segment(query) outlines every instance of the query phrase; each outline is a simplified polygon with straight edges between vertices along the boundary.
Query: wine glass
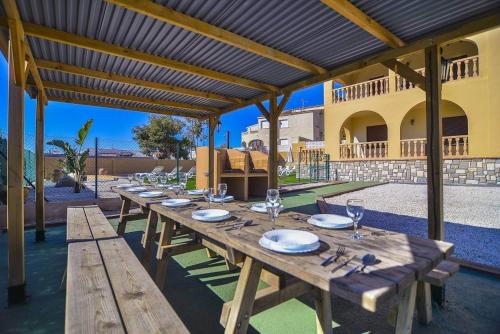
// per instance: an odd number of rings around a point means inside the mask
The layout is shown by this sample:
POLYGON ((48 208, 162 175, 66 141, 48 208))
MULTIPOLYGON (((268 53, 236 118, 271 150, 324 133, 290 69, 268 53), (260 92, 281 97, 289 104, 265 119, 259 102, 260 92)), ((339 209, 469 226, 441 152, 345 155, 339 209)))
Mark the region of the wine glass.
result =
POLYGON ((281 206, 281 199, 279 195, 279 190, 275 189, 268 189, 267 193, 266 202, 266 208, 271 219, 272 227, 271 229, 274 230, 275 228, 276 219, 278 218, 280 212, 281 206))
POLYGON ((220 183, 218 186, 219 195, 221 199, 222 207, 224 204, 225 196, 227 192, 227 184, 225 183, 220 183))
POLYGON ((358 222, 362 219, 364 212, 364 201, 359 199, 348 199, 347 202, 346 206, 346 210, 348 215, 353 221, 354 233, 353 238, 358 240, 362 238, 362 237, 358 230, 358 222))
POLYGON ((214 190, 214 188, 206 188, 208 189, 203 189, 203 196, 206 202, 207 201, 208 203, 208 208, 210 209, 211 202, 213 198, 214 190))
POLYGON ((180 175, 179 185, 181 189, 181 192, 184 192, 185 188, 186 190, 187 182, 187 175, 184 173, 180 175))
POLYGON ((128 177, 129 183, 133 184, 131 183, 134 183, 131 181, 133 181, 135 177, 134 178, 134 174, 128 174, 127 179, 128 177))
POLYGON ((150 174, 149 175, 149 180, 151 184, 152 184, 155 189, 157 188, 158 178, 158 176, 156 174, 152 173, 150 174))
POLYGON ((181 187, 180 185, 176 185, 172 187, 172 189, 178 199, 179 196, 180 191, 181 193, 181 187))
POLYGON ((168 182, 168 178, 164 175, 160 175, 159 178, 160 183, 161 183, 163 188, 166 188, 166 186, 168 182))

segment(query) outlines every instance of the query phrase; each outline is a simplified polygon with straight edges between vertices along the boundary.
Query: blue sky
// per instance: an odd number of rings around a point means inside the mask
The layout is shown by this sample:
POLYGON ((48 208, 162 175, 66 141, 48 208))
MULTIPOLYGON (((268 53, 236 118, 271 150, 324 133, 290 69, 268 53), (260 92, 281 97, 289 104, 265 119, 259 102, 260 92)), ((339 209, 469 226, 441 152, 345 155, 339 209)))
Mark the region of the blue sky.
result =
MULTIPOLYGON (((89 144, 96 136, 100 138, 100 147, 109 147, 131 149, 138 148, 132 138, 132 128, 138 125, 146 124, 149 113, 137 112, 56 102, 50 102, 45 109, 45 132, 47 139, 54 138, 61 138, 68 139, 73 138, 77 131, 88 118, 94 118, 94 123, 89 135, 89 144)), ((260 113, 254 105, 222 116, 221 121, 222 125, 221 130, 215 137, 216 146, 225 143, 226 131, 230 130, 230 143, 232 147, 239 146, 241 142, 241 133, 248 126, 255 123, 260 113)), ((297 108, 303 105, 307 106, 323 104, 323 89, 321 84, 304 89, 293 94, 285 108, 297 108)), ((7 61, 0 55, 0 127, 2 135, 6 133, 7 125, 7 61)), ((29 146, 35 135, 35 115, 36 101, 25 95, 25 125, 26 145, 29 146)))

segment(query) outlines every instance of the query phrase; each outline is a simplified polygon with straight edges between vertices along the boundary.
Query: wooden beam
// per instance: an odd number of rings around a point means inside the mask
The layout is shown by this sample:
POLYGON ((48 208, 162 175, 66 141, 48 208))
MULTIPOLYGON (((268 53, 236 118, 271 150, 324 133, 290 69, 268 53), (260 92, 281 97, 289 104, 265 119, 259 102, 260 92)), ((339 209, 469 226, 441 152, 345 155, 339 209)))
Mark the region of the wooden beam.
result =
POLYGON ((35 64, 40 68, 76 75, 99 79, 128 84, 141 87, 160 90, 194 97, 214 100, 229 103, 242 103, 243 100, 238 98, 230 97, 208 92, 199 91, 177 86, 170 85, 157 82, 149 81, 111 73, 104 72, 56 62, 48 60, 36 59, 35 64))
MULTIPOLYGON (((327 73, 299 80, 281 89, 281 93, 288 92, 292 92, 353 72, 372 65, 378 64, 391 59, 396 59, 402 56, 414 53, 431 46, 454 41, 461 39, 467 36, 491 29, 500 25, 500 10, 494 10, 485 15, 471 18, 470 21, 449 25, 441 30, 429 34, 402 47, 386 50, 376 54, 367 56, 350 62, 335 68, 331 70, 327 73)), ((241 104, 221 109, 223 114, 229 112, 269 99, 270 93, 265 93, 253 98, 246 100, 241 104)))
POLYGON ((417 87, 425 91, 425 78, 407 65, 400 62, 395 59, 393 59, 382 62, 382 64, 402 77, 406 79, 412 83, 417 87))
MULTIPOLYGON (((15 77, 15 81, 16 85, 20 86, 24 86, 25 82, 25 49, 22 26, 19 21, 16 20, 9 17, 8 22, 9 29, 9 33, 11 44, 12 55, 15 77)), ((5 9, 10 11, 10 6, 6 8, 6 4, 12 1, 4 0, 4 5, 5 9)))
POLYGON ((280 103, 277 108, 278 109, 278 113, 281 114, 283 111, 292 93, 288 92, 284 94, 282 100, 281 99, 280 103))
POLYGON ((172 9, 150 1, 144 0, 105 0, 111 3, 153 18, 168 24, 177 26, 190 31, 232 46, 287 65, 306 72, 317 74, 326 73, 326 70, 321 67, 291 55, 256 42, 252 40, 195 18, 176 11, 172 9))
POLYGON ((427 187, 428 209, 428 239, 443 240, 444 238, 443 198, 442 159, 442 123, 440 106, 441 102, 441 55, 439 46, 435 45, 425 49, 426 94, 427 152, 427 187))
POLYGON ((269 144, 268 167, 268 188, 278 189, 278 148, 279 128, 278 119, 280 114, 278 110, 277 101, 276 95, 273 95, 269 101, 269 112, 270 116, 269 123, 269 144))
POLYGON ((262 103, 261 101, 257 101, 256 104, 257 107, 262 114, 266 119, 268 121, 270 121, 270 115, 268 111, 262 103))
POLYGON ((68 85, 61 83, 47 81, 43 83, 46 88, 75 93, 79 93, 83 94, 117 99, 134 102, 153 104, 175 108, 207 112, 208 111, 216 114, 220 113, 218 109, 211 107, 198 105, 179 102, 166 100, 160 100, 136 96, 117 93, 104 91, 101 90, 72 85, 68 85))
POLYGON ((36 62, 34 58, 30 47, 26 39, 25 38, 26 52, 26 56, 28 60, 28 63, 29 69, 31 73, 35 84, 38 90, 42 95, 43 100, 46 104, 48 101, 45 90, 36 62))
POLYGON ((121 105, 112 103, 98 102, 88 100, 72 98, 54 97, 50 97, 50 101, 59 102, 78 104, 85 105, 101 107, 118 109, 134 111, 144 112, 156 114, 169 115, 180 116, 184 117, 197 118, 205 118, 207 115, 198 115, 194 113, 188 112, 180 114, 180 113, 159 110, 157 109, 144 107, 132 106, 121 105))
POLYGON ((21 303, 26 300, 25 282, 24 236, 24 184, 23 180, 24 162, 24 87, 16 82, 14 63, 19 60, 15 58, 13 47, 13 42, 11 42, 9 48, 8 71, 8 129, 7 152, 7 205, 8 251, 8 304, 21 303))
POLYGON ((391 47, 399 47, 404 46, 404 42, 380 24, 351 3, 349 0, 321 0, 321 2, 331 8, 344 17, 353 23, 391 47))
POLYGON ((97 40, 47 27, 31 23, 23 22, 24 34, 34 37, 98 52, 157 66, 204 77, 215 80, 263 91, 278 91, 279 87, 228 74, 193 65, 127 48, 97 40))
POLYGON ((36 208, 36 241, 45 241, 45 215, 44 184, 44 144, 45 140, 44 133, 44 108, 46 101, 42 91, 39 91, 37 96, 36 115, 36 139, 35 143, 36 173, 36 198, 35 202, 36 208))
POLYGON ((215 182, 214 157, 214 151, 215 147, 214 142, 214 135, 216 127, 218 122, 218 118, 216 117, 210 117, 209 120, 209 134, 208 157, 208 183, 210 188, 214 187, 215 182))

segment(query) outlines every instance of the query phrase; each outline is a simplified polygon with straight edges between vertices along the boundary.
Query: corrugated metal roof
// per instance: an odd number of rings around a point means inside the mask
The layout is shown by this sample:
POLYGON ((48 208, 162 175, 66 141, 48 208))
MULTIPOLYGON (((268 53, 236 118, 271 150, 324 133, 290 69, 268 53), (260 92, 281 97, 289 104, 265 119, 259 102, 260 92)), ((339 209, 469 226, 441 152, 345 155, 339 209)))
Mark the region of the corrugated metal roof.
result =
MULTIPOLYGON (((310 78, 313 74, 159 21, 101 0, 16 0, 23 21, 34 23, 158 56, 280 87, 284 87, 300 80, 310 78)), ((338 66, 390 48, 318 0, 194 0, 190 1, 174 0, 155 0, 159 4, 248 38, 262 44, 328 69, 333 69, 338 66)), ((166 68, 36 38, 29 37, 29 43, 35 57, 91 69, 207 92, 243 99, 249 99, 261 95, 262 91, 166 68)), ((352 0, 352 3, 406 42, 417 39, 428 33, 459 22, 476 15, 500 10, 500 0, 450 0, 446 1, 424 0, 395 1, 391 0, 352 0)), ((118 83, 43 70, 41 75, 45 80, 137 96, 224 108, 232 104, 219 101, 154 90, 118 83)), ((70 95, 51 90, 51 96, 70 95)), ((4 15, 0 4, 0 15, 4 15)))

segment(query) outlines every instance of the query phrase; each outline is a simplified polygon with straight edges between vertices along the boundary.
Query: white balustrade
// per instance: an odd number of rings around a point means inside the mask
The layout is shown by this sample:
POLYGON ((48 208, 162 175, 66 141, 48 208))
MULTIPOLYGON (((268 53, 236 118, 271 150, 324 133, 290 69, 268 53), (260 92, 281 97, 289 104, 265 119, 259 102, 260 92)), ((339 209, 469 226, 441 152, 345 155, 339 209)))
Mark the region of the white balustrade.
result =
MULTIPOLYGON (((448 157, 467 156, 469 154, 469 150, 468 135, 461 135, 459 136, 447 136, 442 138, 442 142, 443 156, 448 157)), ((400 143, 401 157, 406 158, 419 158, 427 156, 427 142, 425 138, 418 138, 414 139, 409 139, 401 140, 400 143)))
POLYGON ((388 141, 377 141, 375 142, 347 143, 340 144, 340 158, 343 159, 375 159, 386 158, 388 153, 388 141))
POLYGON ((376 96, 386 94, 389 92, 389 85, 388 83, 389 77, 384 77, 348 86, 337 88, 333 90, 333 103, 339 103, 347 101, 356 100, 372 96, 376 96))

